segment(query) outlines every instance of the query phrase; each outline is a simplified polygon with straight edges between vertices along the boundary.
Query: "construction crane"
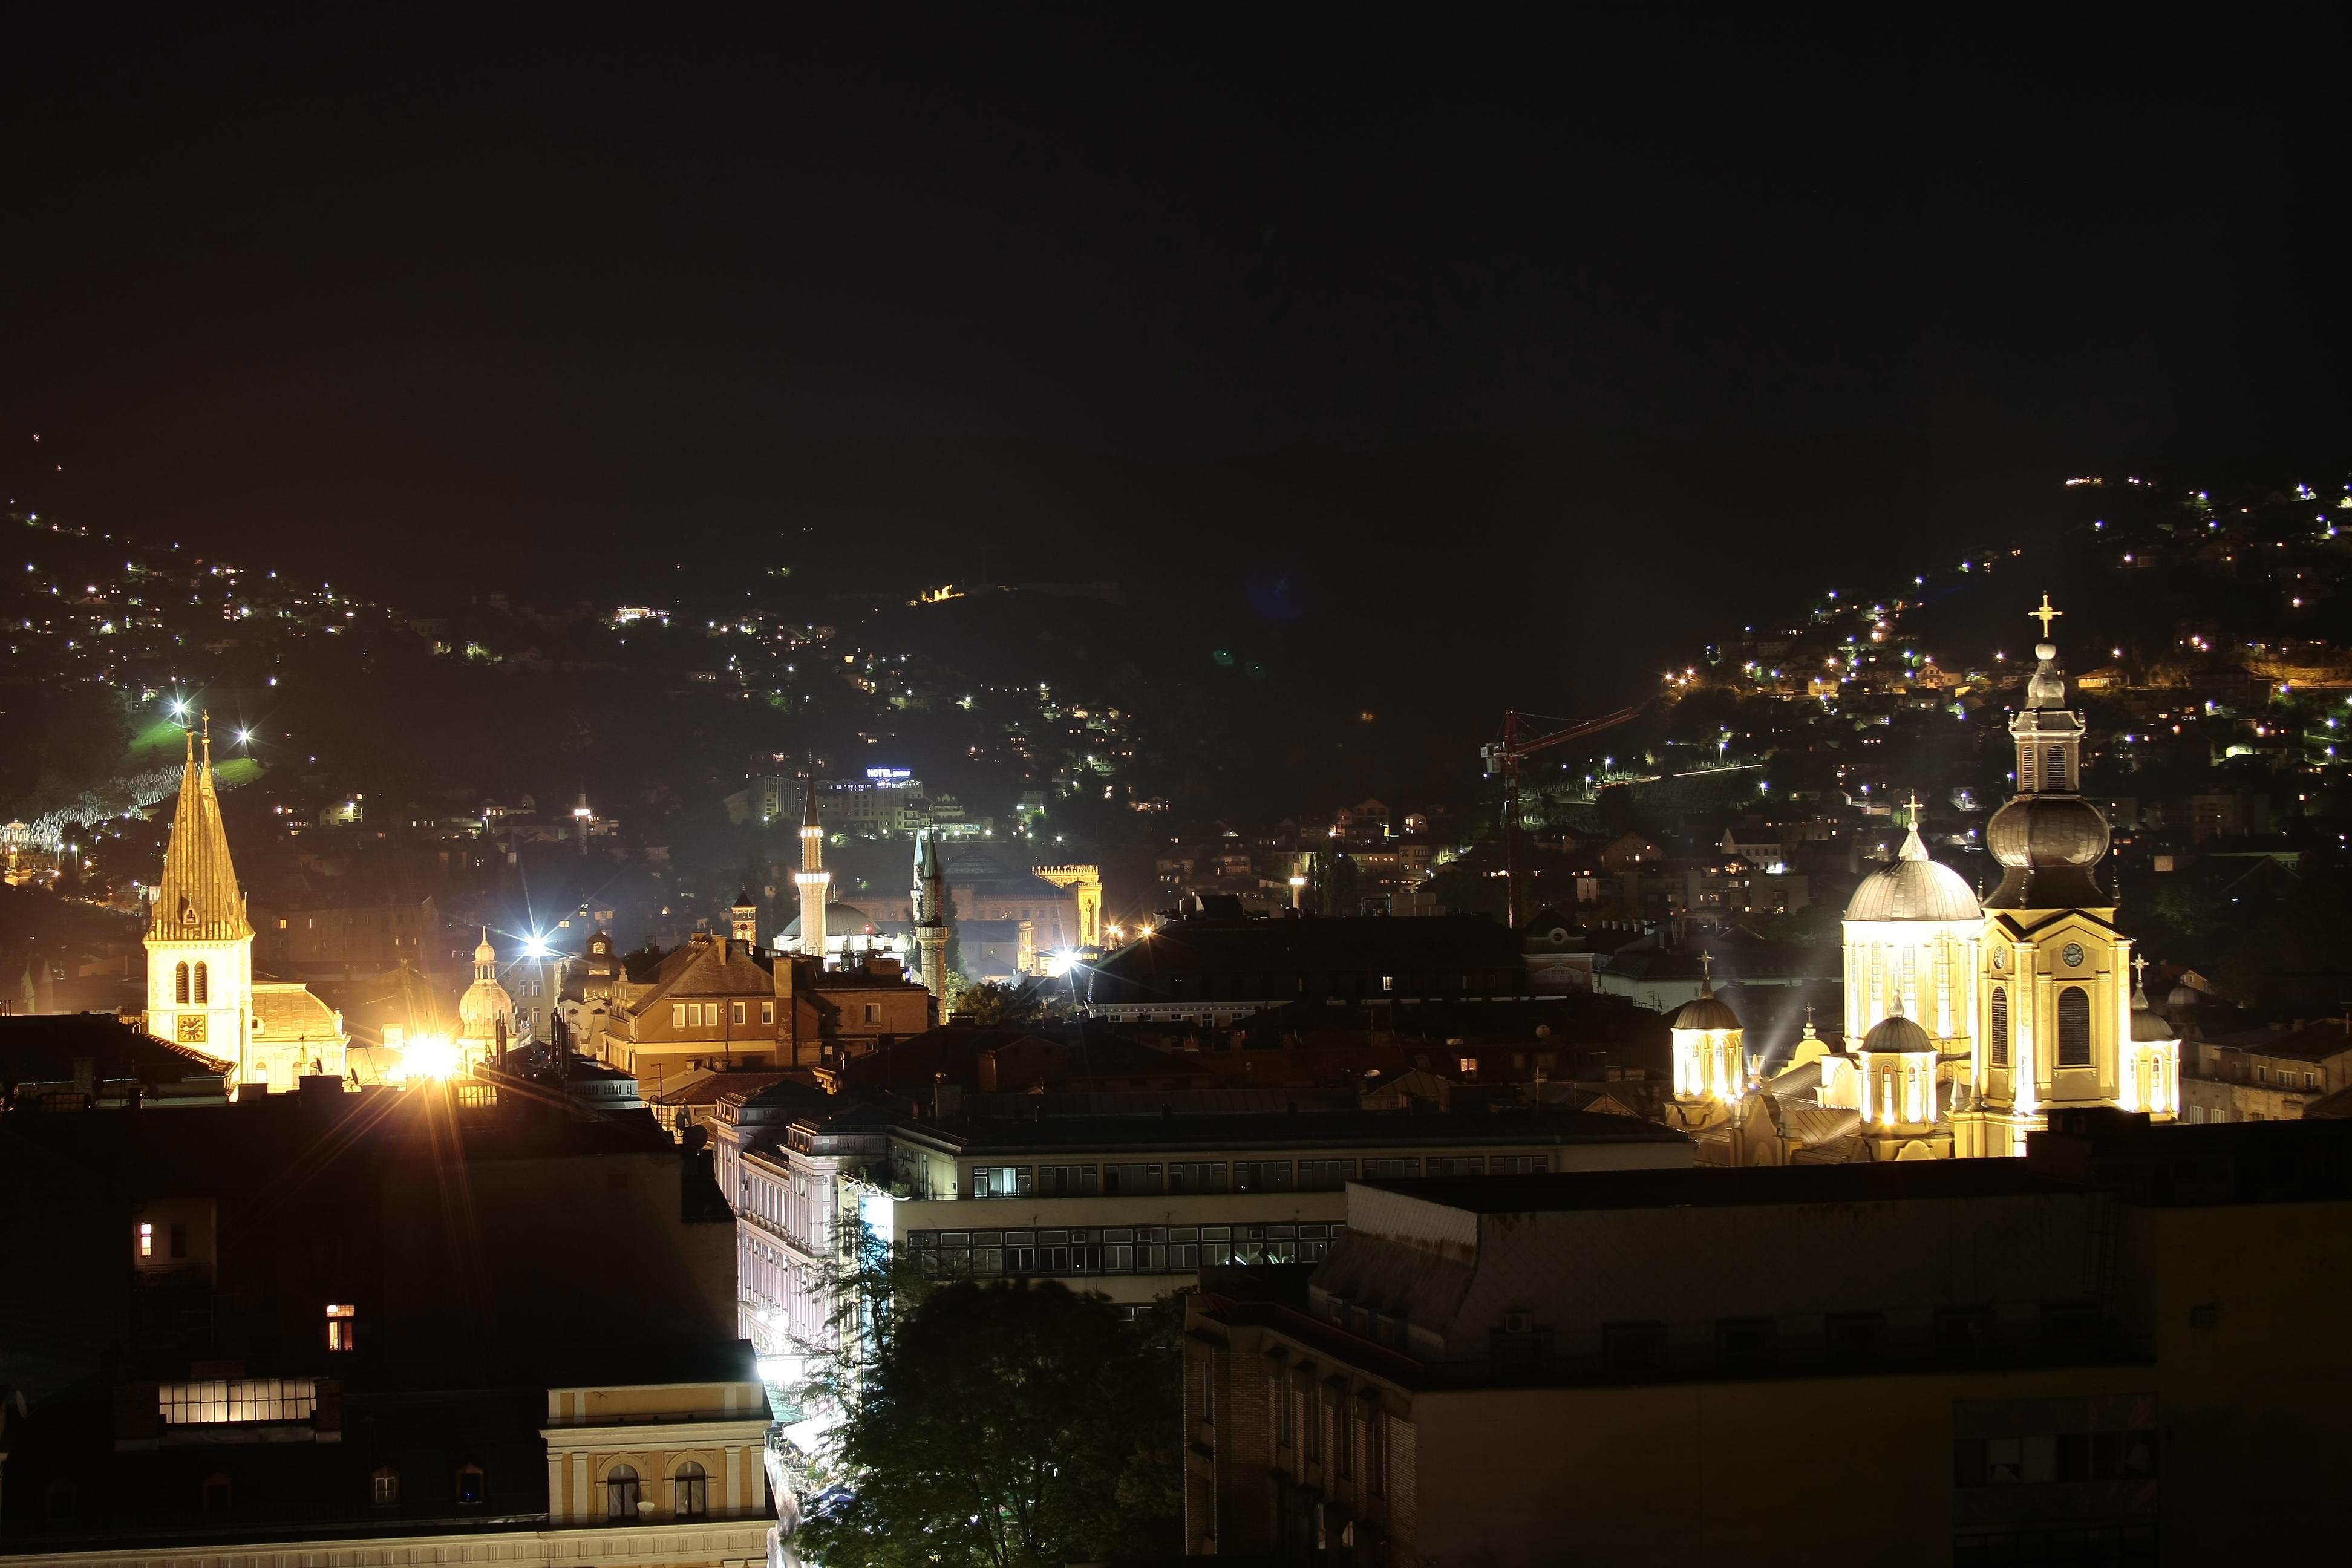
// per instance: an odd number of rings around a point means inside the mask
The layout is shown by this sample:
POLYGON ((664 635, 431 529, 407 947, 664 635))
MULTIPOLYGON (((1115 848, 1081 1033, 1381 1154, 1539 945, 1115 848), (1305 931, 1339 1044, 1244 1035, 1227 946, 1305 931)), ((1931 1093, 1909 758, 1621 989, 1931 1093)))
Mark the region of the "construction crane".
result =
POLYGON ((1520 735, 1520 715, 1515 710, 1505 713, 1501 740, 1483 746, 1480 752, 1487 776, 1500 775, 1504 784, 1503 818, 1509 922, 1515 931, 1529 917, 1524 906, 1522 835, 1519 801, 1519 764, 1522 759, 1538 752, 1596 734, 1633 720, 1643 711, 1640 707, 1631 707, 1523 741, 1520 735))

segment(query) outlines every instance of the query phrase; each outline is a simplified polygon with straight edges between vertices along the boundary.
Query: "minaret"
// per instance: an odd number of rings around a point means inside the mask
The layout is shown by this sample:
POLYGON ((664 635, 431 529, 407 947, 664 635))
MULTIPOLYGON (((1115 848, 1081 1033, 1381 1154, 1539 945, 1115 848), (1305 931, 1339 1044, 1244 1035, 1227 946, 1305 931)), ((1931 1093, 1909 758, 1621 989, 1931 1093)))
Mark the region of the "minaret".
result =
POLYGON ((917 835, 912 906, 914 934, 923 982, 936 1002, 944 1008, 946 972, 945 951, 950 932, 945 920, 946 889, 943 870, 931 828, 919 829, 917 835))
POLYGON ((822 966, 826 953, 825 911, 829 877, 823 868, 823 830, 820 822, 816 770, 813 756, 806 777, 803 818, 799 833, 801 843, 801 870, 796 874, 801 906, 800 952, 814 957, 822 966))
POLYGON ((207 714, 200 731, 189 731, 183 782, 145 942, 148 952, 148 1032, 236 1065, 238 1083, 267 1081, 250 1053, 253 929, 236 878, 212 773, 207 714))

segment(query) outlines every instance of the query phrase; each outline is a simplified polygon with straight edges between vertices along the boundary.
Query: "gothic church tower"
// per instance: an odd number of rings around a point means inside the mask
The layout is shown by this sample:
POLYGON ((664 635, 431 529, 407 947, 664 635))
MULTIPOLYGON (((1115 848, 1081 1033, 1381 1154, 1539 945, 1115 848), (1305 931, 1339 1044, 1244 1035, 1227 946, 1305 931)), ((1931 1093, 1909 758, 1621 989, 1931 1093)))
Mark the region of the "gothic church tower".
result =
POLYGON ((207 715, 201 732, 189 731, 184 773, 145 943, 148 954, 148 1031, 236 1066, 237 1082, 254 1081, 251 1051, 253 930, 233 867, 213 776, 207 715))

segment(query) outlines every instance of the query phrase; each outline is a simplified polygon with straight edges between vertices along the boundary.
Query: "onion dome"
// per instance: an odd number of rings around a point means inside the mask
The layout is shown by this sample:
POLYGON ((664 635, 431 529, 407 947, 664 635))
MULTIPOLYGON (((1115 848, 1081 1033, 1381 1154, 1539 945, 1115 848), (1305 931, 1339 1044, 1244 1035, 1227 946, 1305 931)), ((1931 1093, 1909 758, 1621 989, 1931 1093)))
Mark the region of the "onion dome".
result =
POLYGON ((2109 846, 2109 826, 2096 807, 2077 795, 2020 795, 2002 806, 1987 826, 1987 846, 2000 864, 2013 868, 2088 868, 2103 858, 2109 846))
POLYGON ((2194 1009, 2201 1005, 2202 998, 2200 993, 2184 983, 2177 983, 2168 995, 2166 1005, 2168 1010, 2194 1009))
POLYGON ((1864 878, 1850 901, 1844 919, 1864 921, 1961 921, 1979 920, 1981 912, 1973 892, 1958 873, 1931 859, 1915 825, 1910 828, 1896 860, 1864 878))
POLYGON ((494 964, 497 958, 496 948, 488 941, 486 930, 484 937, 474 952, 473 957, 477 965, 494 964))
POLYGON ((1865 1053, 1896 1054, 1931 1052, 1934 1048, 1932 1042, 1923 1027, 1902 1014, 1898 1009, 1870 1028, 1864 1037, 1860 1050, 1865 1053))
POLYGON ((2131 1039, 2135 1042, 2153 1042, 2168 1041, 2178 1038, 2178 1033, 2170 1023, 2151 1006, 2144 989, 2137 981, 2132 994, 2129 1020, 2131 1039))

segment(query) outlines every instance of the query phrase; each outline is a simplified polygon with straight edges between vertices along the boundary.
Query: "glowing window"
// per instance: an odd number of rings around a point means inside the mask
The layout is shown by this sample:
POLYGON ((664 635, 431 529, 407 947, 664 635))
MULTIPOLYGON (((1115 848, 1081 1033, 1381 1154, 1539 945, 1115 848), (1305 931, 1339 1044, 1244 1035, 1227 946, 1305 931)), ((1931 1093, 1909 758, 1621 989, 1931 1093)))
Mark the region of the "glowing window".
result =
POLYGON ((2010 1058, 2009 1005, 2005 986, 1995 985, 1991 990, 1990 1009, 1989 1043, 1990 1064, 1996 1067, 2008 1067, 2010 1058))
POLYGON ((144 1259, 154 1256, 155 1228, 152 1223, 142 1223, 137 1226, 139 1256, 144 1259))
POLYGON ((325 1307, 327 1348, 331 1352, 347 1352, 355 1349, 356 1310, 355 1306, 330 1304, 325 1307))

